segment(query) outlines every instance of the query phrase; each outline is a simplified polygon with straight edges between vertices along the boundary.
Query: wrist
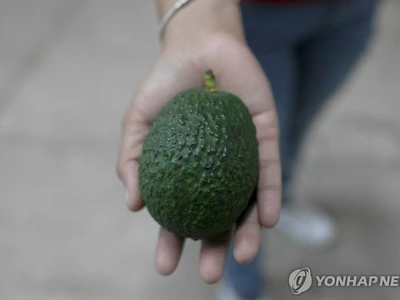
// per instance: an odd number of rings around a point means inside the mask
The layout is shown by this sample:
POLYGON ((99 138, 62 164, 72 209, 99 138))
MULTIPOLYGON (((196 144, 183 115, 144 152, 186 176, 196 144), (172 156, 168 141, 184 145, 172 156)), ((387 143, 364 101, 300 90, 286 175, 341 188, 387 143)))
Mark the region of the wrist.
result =
MULTIPOLYGON (((165 15, 168 11, 177 1, 178 0, 157 0, 160 18, 165 15)), ((202 5, 209 5, 214 6, 232 4, 238 4, 238 0, 191 0, 194 1, 198 1, 202 3, 202 5)))
MULTIPOLYGON (((191 40, 198 40, 210 35, 222 32, 233 36, 244 41, 244 35, 242 25, 240 9, 237 0, 193 0, 180 9, 167 24, 164 33, 164 43, 165 47, 171 44, 187 43, 191 40)), ((159 11, 161 18, 176 2, 176 0, 159 0, 159 11)))
POLYGON ((159 18, 161 19, 173 6, 177 1, 178 0, 158 0, 158 4, 159 18))

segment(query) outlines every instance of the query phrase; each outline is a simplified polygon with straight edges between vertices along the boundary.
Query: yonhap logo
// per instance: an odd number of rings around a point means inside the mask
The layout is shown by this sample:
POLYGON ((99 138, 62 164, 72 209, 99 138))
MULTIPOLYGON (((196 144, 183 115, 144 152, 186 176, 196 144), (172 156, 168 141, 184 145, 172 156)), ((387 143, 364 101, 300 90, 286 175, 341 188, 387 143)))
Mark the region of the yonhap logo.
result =
POLYGON ((297 269, 295 270, 290 274, 288 282, 292 292, 295 295, 299 295, 307 291, 311 288, 313 279, 312 278, 311 270, 308 268, 304 267, 304 268, 297 269))
POLYGON ((314 289, 315 288, 350 287, 377 287, 381 288, 396 287, 400 288, 400 274, 396 275, 330 275, 313 275, 309 267, 305 267, 294 270, 289 276, 288 283, 291 290, 294 295, 299 295, 309 290, 313 284, 314 279, 315 281, 314 289))

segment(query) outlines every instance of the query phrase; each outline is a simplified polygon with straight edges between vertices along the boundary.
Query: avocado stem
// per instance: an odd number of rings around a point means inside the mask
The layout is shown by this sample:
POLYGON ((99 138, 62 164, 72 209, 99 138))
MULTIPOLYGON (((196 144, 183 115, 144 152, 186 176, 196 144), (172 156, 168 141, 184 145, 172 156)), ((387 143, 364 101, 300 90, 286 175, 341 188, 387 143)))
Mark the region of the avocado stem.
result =
POLYGON ((206 90, 212 93, 217 93, 218 91, 216 87, 216 79, 212 71, 213 70, 207 70, 204 77, 205 90, 206 90))

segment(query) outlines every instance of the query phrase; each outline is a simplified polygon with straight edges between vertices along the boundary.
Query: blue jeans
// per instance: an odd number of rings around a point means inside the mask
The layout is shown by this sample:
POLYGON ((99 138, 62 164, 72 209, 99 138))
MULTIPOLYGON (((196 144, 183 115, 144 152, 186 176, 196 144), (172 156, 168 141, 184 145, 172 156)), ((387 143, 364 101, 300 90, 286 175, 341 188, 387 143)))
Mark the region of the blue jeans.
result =
MULTIPOLYGON (((256 4, 242 4, 243 21, 248 44, 263 68, 271 84, 280 121, 280 147, 282 163, 283 199, 284 204, 288 201, 292 174, 298 158, 303 139, 310 125, 332 94, 344 81, 367 46, 372 29, 377 0, 343 0, 339 1, 321 2, 310 4, 288 5, 256 4)), ((236 262, 231 248, 226 265, 225 278, 239 295, 251 299, 258 297, 263 291, 265 284, 263 280, 261 259, 259 254, 251 264, 241 265, 236 262)))

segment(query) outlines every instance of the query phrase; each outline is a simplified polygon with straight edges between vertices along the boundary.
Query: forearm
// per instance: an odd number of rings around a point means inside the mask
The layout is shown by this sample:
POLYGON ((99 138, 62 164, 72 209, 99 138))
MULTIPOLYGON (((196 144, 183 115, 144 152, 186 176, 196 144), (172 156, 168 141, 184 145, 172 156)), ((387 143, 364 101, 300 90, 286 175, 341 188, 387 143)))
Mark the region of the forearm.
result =
MULTIPOLYGON (((186 39, 189 35, 193 35, 200 39, 204 35, 221 32, 228 33, 240 39, 244 40, 240 9, 237 0, 193 0, 178 11, 168 23, 165 32, 164 42, 167 43, 171 40, 175 42, 186 39)), ((158 0, 158 6, 160 18, 175 4, 176 0, 158 0)))

